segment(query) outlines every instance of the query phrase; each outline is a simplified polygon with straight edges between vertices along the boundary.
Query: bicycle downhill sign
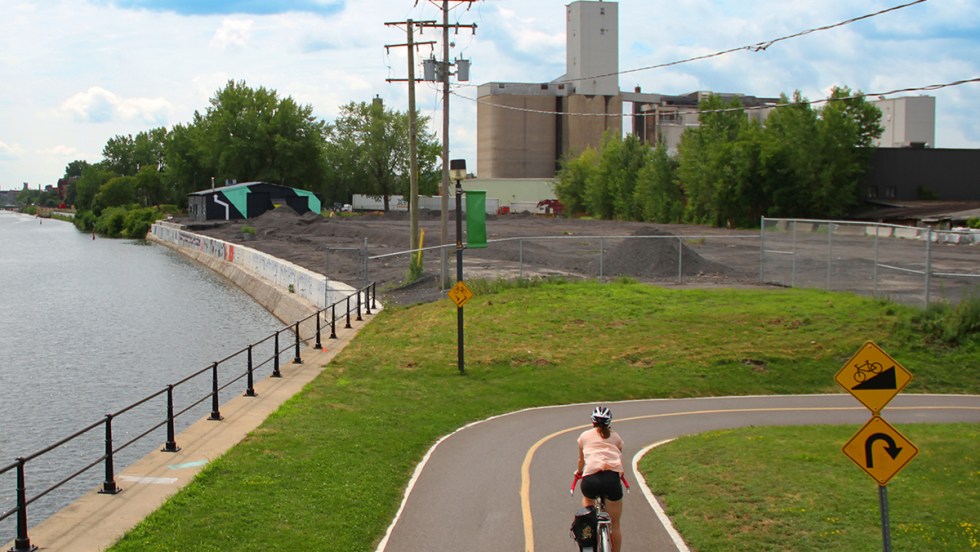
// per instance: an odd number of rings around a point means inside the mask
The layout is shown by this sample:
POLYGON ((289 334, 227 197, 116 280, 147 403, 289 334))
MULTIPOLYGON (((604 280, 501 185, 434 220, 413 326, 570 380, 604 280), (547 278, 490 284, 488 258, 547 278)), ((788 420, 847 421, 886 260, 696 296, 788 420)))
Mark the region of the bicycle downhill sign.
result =
POLYGON ((837 382, 870 410, 876 414, 912 380, 912 374, 908 371, 873 342, 868 341, 844 366, 834 377, 837 382))

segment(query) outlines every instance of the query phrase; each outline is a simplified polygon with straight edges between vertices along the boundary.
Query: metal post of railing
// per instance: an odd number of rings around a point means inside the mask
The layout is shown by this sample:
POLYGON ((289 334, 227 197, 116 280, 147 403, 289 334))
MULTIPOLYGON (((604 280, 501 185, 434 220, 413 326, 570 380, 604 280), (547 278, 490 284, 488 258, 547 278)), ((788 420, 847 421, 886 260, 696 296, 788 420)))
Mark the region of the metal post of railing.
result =
POLYGON ((359 288, 356 292, 356 321, 362 321, 361 306, 362 305, 361 298, 361 291, 359 288))
POLYGON ((926 243, 925 274, 925 279, 924 283, 925 287, 925 307, 928 308, 930 304, 931 266, 931 253, 932 229, 928 228, 926 236, 926 243))
POLYGON ((604 238, 600 237, 599 264, 599 279, 601 280, 604 275, 604 238))
POLYGON ((376 282, 372 282, 371 286, 372 308, 377 309, 376 300, 376 282))
POLYGON ((682 264, 683 249, 683 245, 682 238, 678 237, 678 284, 682 283, 683 279, 682 264))
POLYGON ((331 339, 337 339, 336 328, 336 319, 337 319, 335 310, 336 308, 336 303, 331 304, 331 333, 329 337, 331 339))
POLYGON ((273 372, 270 377, 274 377, 278 378, 283 376, 280 371, 279 360, 280 349, 279 346, 279 331, 276 330, 274 340, 273 370, 273 372))
POLYGON ((322 349, 321 336, 321 332, 320 315, 322 311, 317 311, 316 316, 316 337, 315 348, 318 350, 322 349))
POLYGON ((102 494, 116 494, 121 490, 117 488, 114 478, 113 451, 112 428, 111 429, 112 414, 106 414, 105 419, 105 479, 102 487, 98 492, 102 494))
POLYGON ((167 440, 164 448, 160 451, 165 452, 177 452, 180 450, 175 441, 175 427, 174 412, 173 389, 174 385, 170 384, 167 389, 167 440))
POLYGON ((368 317, 371 315, 370 296, 370 287, 366 286, 364 290, 364 296, 365 313, 368 317))
POLYGON ((253 362, 252 344, 249 344, 247 350, 247 388, 244 396, 253 397, 257 395, 254 389, 253 362))
POLYGON ((27 511, 25 466, 26 460, 18 457, 17 462, 17 535, 14 541, 14 548, 9 552, 32 552, 38 549, 36 546, 32 546, 28 534, 27 511))
POLYGON ((346 321, 345 328, 348 329, 352 328, 350 312, 351 312, 350 305, 350 297, 349 294, 346 298, 346 309, 345 307, 346 315, 346 321))
POLYGON ((219 421, 223 419, 220 413, 219 409, 218 368, 217 370, 218 363, 214 362, 212 365, 212 411, 208 419, 214 421, 219 421))
POLYGON ((300 325, 298 320, 295 324, 295 341, 294 360, 294 364, 302 364, 302 361, 300 351, 300 325))

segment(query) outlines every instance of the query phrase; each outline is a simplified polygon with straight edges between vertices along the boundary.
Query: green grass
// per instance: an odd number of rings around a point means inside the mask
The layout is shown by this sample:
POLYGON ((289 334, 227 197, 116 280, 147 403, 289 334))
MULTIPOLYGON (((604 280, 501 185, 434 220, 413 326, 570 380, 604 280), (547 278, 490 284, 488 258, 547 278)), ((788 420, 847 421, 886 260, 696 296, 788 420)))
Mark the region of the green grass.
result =
MULTIPOLYGON (((841 448, 857 430, 857 426, 814 426, 735 429, 683 437, 646 455, 639 465, 652 491, 662 499, 674 525, 694 550, 741 550, 764 551, 805 550, 882 550, 882 540, 878 488, 876 482, 841 452, 841 448)), ((980 545, 980 430, 975 424, 903 424, 900 431, 921 450, 919 455, 888 483, 888 494, 892 549, 938 552, 977 549, 980 545)))
MULTIPOLYGON (((914 309, 850 295, 800 290, 671 290, 623 281, 612 284, 520 281, 511 285, 472 282, 478 294, 465 305, 467 376, 459 376, 456 364, 456 308, 450 301, 382 311, 313 383, 281 408, 241 444, 206 468, 198 479, 127 535, 113 550, 372 550, 394 515, 412 470, 435 440, 469 422, 518 409, 540 405, 659 397, 842 392, 832 377, 866 340, 875 341, 916 376, 905 392, 978 393, 980 340, 972 339, 956 347, 927 345, 911 328, 914 309), (581 385, 601 375, 603 386, 581 385)), ((748 462, 765 459, 746 447, 748 462)))

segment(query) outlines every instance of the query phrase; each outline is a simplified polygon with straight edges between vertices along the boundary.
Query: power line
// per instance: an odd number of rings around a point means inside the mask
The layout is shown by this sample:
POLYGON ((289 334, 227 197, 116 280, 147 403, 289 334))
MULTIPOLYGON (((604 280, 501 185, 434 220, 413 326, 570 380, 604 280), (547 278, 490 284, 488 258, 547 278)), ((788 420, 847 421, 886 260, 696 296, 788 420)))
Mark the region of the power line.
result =
MULTIPOLYGON (((792 103, 782 103, 748 107, 727 108, 699 111, 679 111, 670 113, 679 115, 730 112, 735 111, 748 111, 775 108, 793 105, 814 105, 836 101, 855 99, 863 97, 878 97, 883 98, 887 96, 904 93, 928 91, 980 82, 980 77, 957 80, 952 82, 891 90, 886 92, 877 92, 861 93, 843 98, 830 98, 792 103)), ((528 109, 491 103, 487 101, 462 95, 455 92, 450 92, 455 96, 478 104, 482 103, 497 108, 537 114, 591 117, 653 117, 655 113, 623 113, 619 114, 599 113, 576 113, 528 109)))
POLYGON ((733 48, 713 53, 665 63, 598 75, 564 80, 556 82, 574 82, 583 80, 594 79, 674 66, 686 63, 717 57, 744 50, 756 52, 765 51, 775 43, 799 37, 816 32, 832 29, 901 9, 926 2, 928 0, 914 0, 914 1, 836 23, 809 29, 792 34, 770 40, 733 48))

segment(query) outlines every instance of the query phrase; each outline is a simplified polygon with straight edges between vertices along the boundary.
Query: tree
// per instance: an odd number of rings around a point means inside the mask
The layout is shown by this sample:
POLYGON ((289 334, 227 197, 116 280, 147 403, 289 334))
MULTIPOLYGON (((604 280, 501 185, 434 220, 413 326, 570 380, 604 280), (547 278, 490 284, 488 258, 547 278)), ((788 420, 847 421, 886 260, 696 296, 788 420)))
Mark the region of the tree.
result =
POLYGON ((634 192, 634 198, 642 220, 663 223, 678 223, 682 220, 684 205, 683 193, 679 185, 677 177, 677 162, 668 153, 665 144, 661 143, 656 147, 647 151, 643 167, 638 171, 636 186, 634 192))
POLYGON ((106 169, 100 164, 95 164, 84 168, 80 177, 75 184, 76 193, 75 198, 75 202, 76 210, 83 211, 94 209, 94 200, 102 185, 115 176, 112 172, 106 169))
POLYGON ((563 205, 566 213, 570 215, 577 213, 584 212, 586 208, 585 195, 586 183, 597 174, 599 157, 597 151, 588 146, 579 156, 568 158, 562 161, 560 169, 556 177, 555 188, 557 198, 563 205))
MULTIPOLYGON (((340 115, 328 129, 327 160, 339 182, 335 186, 358 193, 382 198, 385 211, 389 210, 389 197, 398 194, 409 195, 408 114, 387 109, 379 100, 370 104, 353 102, 341 107, 340 115)), ((420 175, 430 174, 434 172, 437 154, 441 149, 434 136, 426 132, 428 117, 417 116, 417 137, 420 175)), ((420 178, 420 193, 435 187, 437 181, 432 178, 420 178)))
MULTIPOLYGON (((241 181, 261 180, 304 189, 316 189, 325 178, 324 151, 325 123, 314 119, 311 106, 301 106, 290 98, 280 99, 275 91, 264 88, 252 89, 243 82, 230 81, 209 100, 211 105, 204 114, 195 113, 194 124, 197 131, 180 137, 200 140, 196 147, 202 159, 189 165, 201 164, 220 182, 230 179, 241 181)), ((186 154, 193 149, 184 144, 186 154)))
POLYGON ((67 165, 65 169, 64 178, 68 178, 81 176, 84 169, 90 165, 87 161, 81 160, 76 160, 71 162, 67 165))
POLYGON ((129 175, 112 178, 100 186, 99 190, 93 200, 93 211, 100 213, 106 209, 112 207, 125 207, 133 204, 137 202, 137 178, 129 175))
POLYGON ((586 196, 591 211, 607 219, 615 218, 623 220, 639 220, 641 216, 639 207, 635 200, 634 193, 638 173, 644 164, 646 148, 635 135, 629 135, 622 139, 607 133, 604 137, 599 155, 598 171, 586 185, 586 196))

